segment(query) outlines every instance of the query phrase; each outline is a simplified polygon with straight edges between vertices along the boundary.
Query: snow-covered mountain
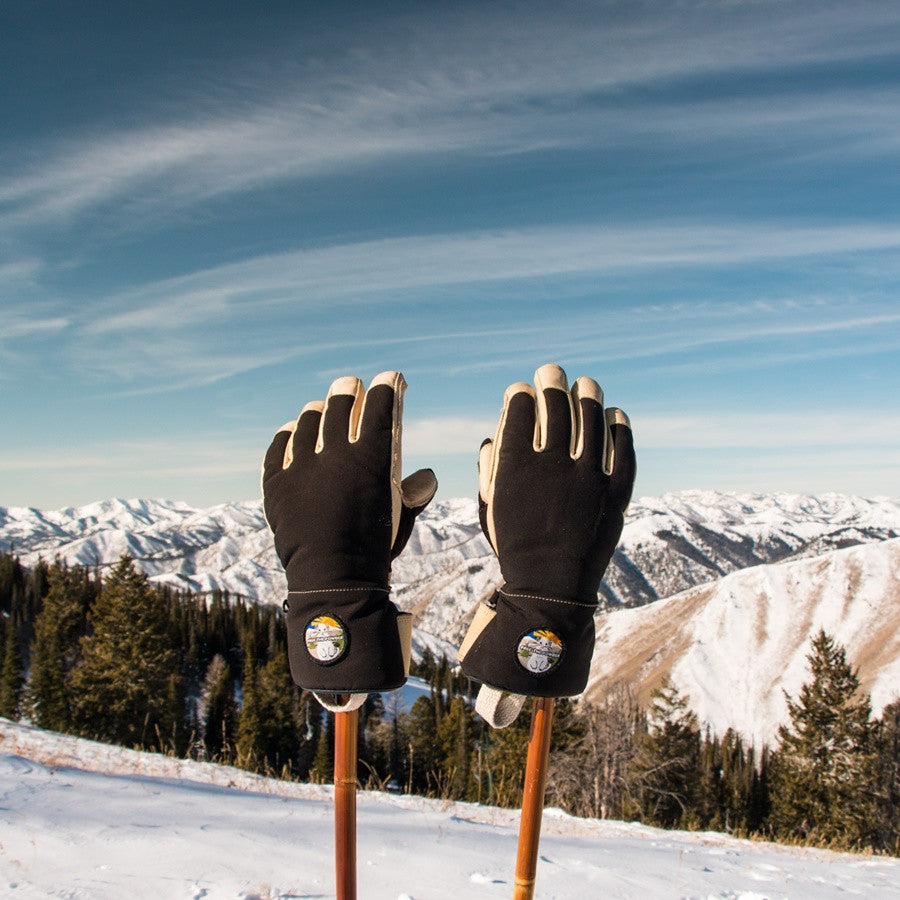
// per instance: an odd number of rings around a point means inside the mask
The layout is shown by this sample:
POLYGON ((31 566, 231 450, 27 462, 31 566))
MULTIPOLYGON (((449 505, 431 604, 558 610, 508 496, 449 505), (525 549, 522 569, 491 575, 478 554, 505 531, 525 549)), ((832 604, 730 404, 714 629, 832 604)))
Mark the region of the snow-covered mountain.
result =
MULTIPOLYGON (((281 782, 233 769, 105 745, 0 721, 0 892, 10 897, 133 898, 241 898, 334 897, 332 786, 281 782)), ((713 832, 674 832, 633 823, 577 819, 553 808, 544 811, 537 876, 537 896, 549 898, 598 897, 637 898, 705 897, 744 900, 780 898, 835 900, 849 896, 900 899, 900 859, 846 854, 737 839, 713 832)), ((358 792, 357 863, 360 896, 377 900, 499 898, 511 895, 519 811, 410 796, 358 792)))
MULTIPOLYGON (((871 500, 841 495, 743 495, 693 491, 634 501, 629 510, 621 543, 601 588, 609 606, 638 606, 750 566, 818 555, 828 550, 900 536, 900 499, 871 500)), ((74 564, 108 566, 126 552, 156 581, 195 591, 225 590, 261 602, 280 602, 286 587, 259 501, 234 502, 202 510, 168 500, 113 500, 53 511, 0 506, 0 550, 13 548, 25 564, 58 556, 74 564)), ((424 629, 451 639, 458 638, 468 611, 500 578, 494 555, 479 528, 475 501, 459 499, 433 503, 420 517, 408 547, 394 564, 395 593, 404 608, 418 610, 424 629)))
POLYGON ((49 561, 58 556, 69 563, 105 567, 113 564, 126 552, 154 581, 201 593, 218 589, 262 602, 283 600, 284 582, 259 501, 234 502, 199 510, 177 501, 112 499, 48 512, 30 508, 0 508, 0 550, 14 548, 24 564, 33 565, 40 556, 49 561))
MULTIPOLYGON (((785 711, 780 687, 799 688, 809 635, 822 624, 847 645, 869 688, 900 681, 896 655, 898 597, 895 538, 900 537, 900 500, 827 495, 741 495, 693 491, 637 500, 629 510, 622 538, 601 590, 607 614, 598 616, 599 641, 594 678, 635 675, 652 687, 666 670, 691 697, 702 718, 718 730, 731 725, 751 734, 769 736, 785 711), (882 632, 882 653, 874 653, 870 630, 894 621, 894 631, 882 632)), ((0 549, 13 547, 25 565, 56 557, 87 565, 111 565, 126 551, 154 581, 196 591, 226 590, 262 602, 280 602, 287 588, 259 502, 230 503, 204 510, 168 500, 112 500, 56 511, 0 507, 0 549)), ((497 560, 480 530, 475 501, 459 499, 436 502, 420 516, 406 551, 393 563, 394 600, 416 616, 416 646, 452 653, 479 601, 501 581, 497 560)))
POLYGON ((815 496, 794 494, 748 495, 690 491, 637 500, 629 509, 620 548, 607 575, 607 595, 614 604, 632 606, 670 596, 689 587, 713 581, 738 570, 752 566, 820 555, 826 551, 900 536, 900 499, 872 499, 836 494, 815 496))
POLYGON ((640 608, 607 612, 598 619, 598 635, 587 698, 596 697, 607 683, 617 680, 639 685, 644 701, 668 674, 702 721, 721 735, 729 726, 759 744, 773 744, 778 724, 788 719, 785 692, 795 697, 809 677, 807 656, 812 637, 823 627, 846 648, 849 661, 859 669, 861 688, 870 695, 876 714, 891 701, 900 699, 900 538, 833 551, 813 558, 743 569, 721 579, 640 608))

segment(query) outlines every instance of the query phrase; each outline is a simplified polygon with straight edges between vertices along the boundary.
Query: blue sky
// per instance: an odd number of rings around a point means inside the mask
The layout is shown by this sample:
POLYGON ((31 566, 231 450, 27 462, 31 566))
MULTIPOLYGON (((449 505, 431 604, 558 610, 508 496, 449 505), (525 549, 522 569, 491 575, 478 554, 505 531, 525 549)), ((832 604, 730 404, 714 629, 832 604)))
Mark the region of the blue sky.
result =
POLYGON ((258 496, 258 462, 274 430, 339 376, 401 369, 409 382, 405 421, 405 467, 433 466, 445 497, 475 495, 477 448, 495 426, 504 388, 547 361, 595 378, 634 422, 641 496, 691 488, 900 495, 900 112, 900 5, 894 2, 745 2, 457 3, 85 4, 12 1, 0 9, 0 505, 60 507, 112 496, 171 497, 202 505, 258 496))

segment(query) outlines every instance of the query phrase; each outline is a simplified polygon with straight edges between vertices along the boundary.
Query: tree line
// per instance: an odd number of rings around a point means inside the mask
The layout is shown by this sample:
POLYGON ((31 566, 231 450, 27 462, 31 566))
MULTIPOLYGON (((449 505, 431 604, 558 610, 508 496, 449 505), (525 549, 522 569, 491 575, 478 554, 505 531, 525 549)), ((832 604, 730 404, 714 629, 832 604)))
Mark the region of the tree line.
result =
MULTIPOLYGON (((311 694, 293 685, 288 666, 285 622, 281 610, 217 592, 205 597, 152 584, 126 556, 102 576, 91 567, 40 562, 28 571, 11 553, 0 555, 0 715, 13 719, 24 717, 37 726, 118 744, 233 765, 280 777, 321 782, 332 780, 333 716, 325 715, 311 694)), ((618 683, 602 686, 591 701, 557 702, 547 801, 579 816, 633 820, 669 828, 707 829, 847 849, 869 848, 900 854, 900 701, 892 702, 876 720, 845 652, 826 632, 819 632, 809 653, 810 680, 789 704, 789 721, 779 729, 777 747, 755 748, 732 730, 720 736, 702 729, 683 696, 665 682, 643 709, 633 686, 618 683)), ((449 662, 426 654, 413 670, 429 687, 406 710, 397 695, 371 695, 360 711, 358 774, 362 786, 511 807, 520 804, 530 717, 527 708, 512 727, 494 732, 472 712, 475 688, 449 662)))

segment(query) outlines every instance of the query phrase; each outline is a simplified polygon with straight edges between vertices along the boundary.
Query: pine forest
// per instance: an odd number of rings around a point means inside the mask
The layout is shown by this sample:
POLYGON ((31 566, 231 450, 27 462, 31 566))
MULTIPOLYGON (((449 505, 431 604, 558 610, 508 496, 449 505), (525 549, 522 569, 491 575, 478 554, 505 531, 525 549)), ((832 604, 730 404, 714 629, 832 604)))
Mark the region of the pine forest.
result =
MULTIPOLYGON (((29 571, 11 554, 0 555, 0 715, 47 729, 178 756, 223 763, 291 780, 332 781, 333 717, 324 713, 312 695, 295 687, 288 669, 285 625, 281 609, 218 593, 196 596, 151 584, 127 556, 102 574, 86 567, 41 562, 29 571)), ((642 709, 635 684, 609 683, 597 702, 558 702, 546 802, 579 816, 639 821, 667 828, 713 830, 792 843, 900 854, 900 701, 890 705, 875 719, 845 650, 825 631, 818 633, 809 655, 810 678, 798 696, 789 698, 789 721, 781 726, 776 747, 753 747, 731 730, 720 736, 703 729, 682 695, 666 682, 642 709)), ((405 710, 396 696, 371 695, 360 712, 358 777, 361 787, 510 807, 520 803, 530 716, 528 707, 510 728, 492 731, 472 711, 475 686, 456 672, 449 660, 425 654, 412 671, 431 686, 405 710)))

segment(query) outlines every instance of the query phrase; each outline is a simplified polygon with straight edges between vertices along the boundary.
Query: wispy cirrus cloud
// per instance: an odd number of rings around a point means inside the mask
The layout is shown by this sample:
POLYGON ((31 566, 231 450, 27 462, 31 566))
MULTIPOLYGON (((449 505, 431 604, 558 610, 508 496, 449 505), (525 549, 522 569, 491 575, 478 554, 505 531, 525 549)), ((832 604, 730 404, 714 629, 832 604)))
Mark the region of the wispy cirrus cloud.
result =
POLYGON ((339 300, 354 306, 378 301, 395 303, 397 293, 450 286, 681 267, 731 266, 900 249, 900 225, 875 223, 819 226, 688 222, 681 224, 536 228, 388 239, 262 256, 148 284, 92 305, 93 318, 83 326, 88 334, 123 333, 148 329, 177 331, 196 323, 214 323, 224 316, 257 315, 267 309, 310 309, 339 300))
POLYGON ((389 347, 428 366, 441 357, 443 370, 453 374, 505 367, 509 348, 540 356, 550 353, 574 363, 667 357, 666 366, 712 366, 709 356, 696 354, 721 345, 726 368, 764 365, 769 356, 759 352, 734 354, 726 348, 778 339, 825 337, 813 349, 819 358, 867 350, 866 343, 854 342, 849 351, 839 342, 840 335, 873 336, 893 346, 900 317, 886 296, 861 300, 840 292, 680 302, 609 301, 598 287, 638 273, 643 277, 679 270, 740 269, 749 265, 777 265, 846 255, 856 262, 867 254, 893 253, 900 244, 900 227, 871 225, 771 227, 764 224, 674 223, 665 226, 540 228, 389 239, 262 256, 159 281, 83 304, 73 311, 68 356, 81 369, 126 380, 121 390, 145 392, 211 383, 293 359, 319 360, 356 351, 374 358, 389 347), (557 318, 542 309, 541 297, 559 297, 568 291, 597 297, 557 318), (481 301, 499 294, 511 297, 494 311, 481 301), (447 314, 448 296, 466 314, 447 314), (511 317, 508 303, 520 312, 511 317), (448 360, 446 347, 457 348, 448 360))
POLYGON ((631 409, 632 423, 641 448, 674 450, 683 449, 750 448, 779 449, 820 447, 839 448, 870 448, 881 449, 894 446, 900 441, 900 415, 862 406, 840 410, 812 411, 807 408, 790 411, 782 408, 772 411, 760 409, 726 413, 717 408, 686 411, 679 415, 642 414, 631 409))
POLYGON ((447 97, 436 97, 431 111, 410 103, 409 97, 363 88, 346 101, 349 109, 313 109, 301 101, 288 101, 249 115, 238 114, 199 122, 161 124, 132 131, 106 133, 54 143, 41 155, 50 158, 34 169, 0 176, 0 208, 4 215, 4 230, 66 224, 91 209, 129 229, 156 228, 163 217, 217 197, 230 196, 290 180, 297 180, 418 156, 445 157, 449 154, 521 153, 542 149, 603 149, 679 142, 699 148, 717 139, 736 145, 753 139, 757 155, 765 148, 785 158, 800 159, 850 151, 865 157, 900 146, 900 125, 893 113, 900 101, 897 91, 826 91, 794 97, 731 98, 690 103, 667 100, 645 105, 642 115, 598 102, 574 105, 570 99, 552 98, 538 105, 534 97, 520 97, 514 109, 501 102, 496 110, 440 107, 447 97))
POLYGON ((870 15, 824 4, 715 6, 683 3, 675 14, 654 8, 652 17, 639 8, 627 17, 612 7, 582 19, 530 14, 495 29, 490 10, 475 19, 452 17, 438 37, 412 20, 380 46, 342 54, 313 68, 281 66, 273 86, 271 70, 261 76, 250 67, 234 81, 194 95, 187 115, 183 103, 143 124, 122 129, 100 122, 64 136, 47 138, 34 165, 7 166, 0 179, 0 204, 6 228, 59 226, 92 209, 128 228, 157 227, 160 218, 204 201, 273 184, 415 156, 524 152, 542 148, 605 148, 678 141, 700 148, 711 140, 755 141, 756 149, 788 143, 791 153, 824 151, 851 140, 860 153, 882 152, 900 143, 896 91, 867 84, 778 86, 749 77, 843 60, 866 61, 894 51, 899 18, 884 4, 870 6, 870 15), (708 96, 680 97, 678 84, 715 75, 717 90, 708 96), (623 104, 622 95, 638 88, 638 100, 623 104), (756 30, 756 40, 744 39, 749 19, 756 30))

